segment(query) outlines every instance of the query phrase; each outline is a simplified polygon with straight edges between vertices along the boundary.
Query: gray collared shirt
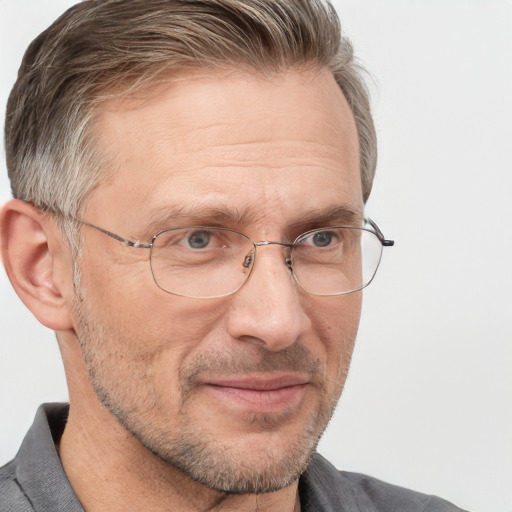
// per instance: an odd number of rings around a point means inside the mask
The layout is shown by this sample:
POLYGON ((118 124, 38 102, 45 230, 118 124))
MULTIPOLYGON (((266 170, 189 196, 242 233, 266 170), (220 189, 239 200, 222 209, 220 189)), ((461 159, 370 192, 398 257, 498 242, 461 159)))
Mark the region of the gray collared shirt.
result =
MULTIPOLYGON (((73 490, 61 464, 55 445, 62 434, 68 415, 68 406, 63 404, 45 404, 38 409, 34 422, 27 434, 15 459, 0 469, 0 512, 85 512, 73 490)), ((394 486, 364 475, 338 471, 320 455, 315 454, 305 472, 299 480, 299 490, 301 506, 301 512, 465 512, 441 499, 394 486)))

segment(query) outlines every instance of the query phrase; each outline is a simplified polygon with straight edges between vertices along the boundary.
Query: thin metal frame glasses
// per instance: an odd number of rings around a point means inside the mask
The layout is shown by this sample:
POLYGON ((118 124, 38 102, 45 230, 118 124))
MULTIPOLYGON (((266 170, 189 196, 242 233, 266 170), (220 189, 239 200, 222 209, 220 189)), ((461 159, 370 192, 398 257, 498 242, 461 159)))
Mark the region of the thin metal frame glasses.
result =
POLYGON ((161 230, 153 236, 150 243, 133 242, 105 229, 77 218, 80 223, 93 228, 129 247, 150 249, 150 264, 154 282, 164 291, 175 295, 201 299, 226 297, 238 291, 248 279, 254 267, 259 246, 279 245, 284 249, 284 262, 299 285, 310 294, 324 296, 344 295, 358 291, 368 286, 373 279, 380 263, 383 247, 393 246, 395 241, 386 239, 375 222, 366 218, 364 228, 342 226, 326 227, 308 231, 300 235, 292 243, 266 240, 255 242, 241 232, 226 228, 203 226, 188 226, 161 230))

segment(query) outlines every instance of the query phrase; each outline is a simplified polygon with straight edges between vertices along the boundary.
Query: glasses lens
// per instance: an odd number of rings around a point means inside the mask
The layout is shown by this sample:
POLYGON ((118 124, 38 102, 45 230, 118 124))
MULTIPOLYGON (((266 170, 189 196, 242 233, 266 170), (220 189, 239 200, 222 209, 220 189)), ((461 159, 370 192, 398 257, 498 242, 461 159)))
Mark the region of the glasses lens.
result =
POLYGON ((365 229, 351 228, 334 228, 317 230, 306 233, 297 240, 292 250, 292 262, 295 275, 297 280, 304 289, 313 294, 322 295, 337 295, 346 294, 363 288, 369 284, 373 278, 379 265, 382 252, 382 245, 378 237, 372 232, 365 229))
POLYGON ((244 235, 227 229, 203 227, 189 227, 166 230, 160 233, 154 238, 151 253, 151 267, 155 281, 160 288, 174 294, 194 298, 209 298, 227 295, 239 289, 247 278, 253 265, 255 248, 251 240, 244 235))

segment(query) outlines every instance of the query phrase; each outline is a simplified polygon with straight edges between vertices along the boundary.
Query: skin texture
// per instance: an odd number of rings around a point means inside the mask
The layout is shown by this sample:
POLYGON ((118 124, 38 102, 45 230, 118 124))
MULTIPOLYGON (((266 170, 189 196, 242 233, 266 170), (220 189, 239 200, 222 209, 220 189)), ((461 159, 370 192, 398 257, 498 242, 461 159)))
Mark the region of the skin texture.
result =
MULTIPOLYGON (((69 386, 71 407, 69 421, 59 446, 66 474, 87 511, 107 510, 267 510, 292 511, 296 507, 297 483, 333 411, 344 384, 357 331, 361 305, 361 293, 337 297, 310 296, 296 284, 286 264, 282 246, 261 246, 251 277, 236 294, 209 300, 177 297, 160 290, 154 283, 146 249, 128 248, 92 228, 84 227, 79 286, 73 286, 73 261, 50 216, 15 201, 3 210, 4 237, 13 240, 3 248, 10 261, 19 248, 28 225, 40 236, 37 271, 27 262, 18 266, 30 270, 32 279, 18 277, 24 270, 5 264, 24 301, 44 324, 57 330, 69 386)), ((145 101, 117 101, 106 105, 97 121, 102 148, 115 170, 109 180, 93 191, 81 218, 135 241, 148 242, 159 229, 189 225, 219 225, 241 231, 255 240, 292 241, 298 234, 317 227, 361 222, 363 214, 356 128, 348 105, 328 71, 291 71, 269 77, 233 72, 206 76, 193 73, 152 93, 145 101), (341 206, 353 213, 345 218, 321 218, 324 211, 341 206)))

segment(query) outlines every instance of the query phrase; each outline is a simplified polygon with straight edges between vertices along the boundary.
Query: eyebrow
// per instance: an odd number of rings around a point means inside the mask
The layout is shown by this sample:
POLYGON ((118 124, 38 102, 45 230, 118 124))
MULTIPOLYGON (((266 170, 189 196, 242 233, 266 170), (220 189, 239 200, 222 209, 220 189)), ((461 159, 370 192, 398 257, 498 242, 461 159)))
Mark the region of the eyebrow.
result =
POLYGON ((302 213, 290 226, 291 229, 298 228, 305 228, 310 229, 316 227, 321 227, 331 225, 354 227, 361 225, 364 219, 363 211, 359 208, 354 208, 344 205, 338 205, 324 209, 317 209, 302 213))
POLYGON ((148 234, 153 235, 162 230, 170 227, 191 226, 195 225, 200 226, 224 227, 228 226, 249 224, 256 221, 258 216, 246 209, 242 210, 229 206, 215 207, 208 206, 180 207, 174 208, 171 206, 166 206, 152 211, 148 220, 147 227, 148 234))
MULTIPOLYGON (((256 223, 263 213, 247 208, 242 210, 226 205, 220 207, 202 206, 198 205, 192 207, 188 206, 175 208, 171 206, 162 207, 151 211, 145 230, 147 236, 152 236, 164 229, 183 226, 204 226, 236 228, 256 223)), ((338 205, 330 207, 303 212, 286 227, 288 231, 306 230, 330 225, 345 226, 358 226, 362 224, 364 218, 362 210, 344 205, 338 205)))

